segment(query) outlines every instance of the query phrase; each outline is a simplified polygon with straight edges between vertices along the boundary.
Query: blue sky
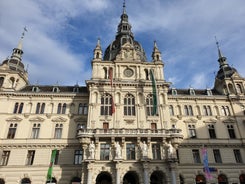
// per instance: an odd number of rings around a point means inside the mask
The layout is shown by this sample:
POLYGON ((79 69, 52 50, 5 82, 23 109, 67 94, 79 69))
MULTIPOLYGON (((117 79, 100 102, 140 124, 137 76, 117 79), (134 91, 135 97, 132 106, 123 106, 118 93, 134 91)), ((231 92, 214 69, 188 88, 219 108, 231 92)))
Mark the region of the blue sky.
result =
MULTIPOLYGON (((60 85, 85 85, 85 80, 91 78, 91 61, 98 36, 100 38, 103 51, 114 40, 122 9, 123 0, 20 0, 0 0, 0 59, 2 60, 11 55, 12 49, 17 46, 24 26, 28 29, 23 42, 23 63, 28 67, 29 79, 31 84, 53 85, 58 83, 60 85)), ((215 74, 218 70, 218 56, 214 36, 218 38, 223 55, 227 57, 229 64, 237 69, 241 76, 245 76, 245 20, 245 0, 143 0, 126 0, 126 9, 135 39, 141 43, 146 52, 147 58, 150 62, 154 39, 156 41, 165 64, 164 69, 165 78, 168 82, 172 82, 172 86, 176 88, 213 88, 215 74)))

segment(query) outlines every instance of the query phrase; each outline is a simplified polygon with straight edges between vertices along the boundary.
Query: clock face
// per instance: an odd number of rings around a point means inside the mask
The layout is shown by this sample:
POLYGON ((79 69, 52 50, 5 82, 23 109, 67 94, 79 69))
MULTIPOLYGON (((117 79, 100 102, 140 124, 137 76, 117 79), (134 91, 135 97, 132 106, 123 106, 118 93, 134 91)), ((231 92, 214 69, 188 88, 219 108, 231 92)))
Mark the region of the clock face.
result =
POLYGON ((128 68, 124 70, 124 74, 126 77, 130 77, 133 76, 134 72, 132 69, 128 68))

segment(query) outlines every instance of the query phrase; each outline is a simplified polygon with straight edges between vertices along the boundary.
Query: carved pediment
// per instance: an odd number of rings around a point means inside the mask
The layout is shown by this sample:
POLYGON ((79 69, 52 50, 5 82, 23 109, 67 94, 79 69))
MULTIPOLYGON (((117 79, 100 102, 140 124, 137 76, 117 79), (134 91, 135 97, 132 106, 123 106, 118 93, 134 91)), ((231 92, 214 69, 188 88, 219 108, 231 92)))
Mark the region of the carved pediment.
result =
POLYGON ((197 123, 198 120, 195 118, 190 118, 183 121, 186 123, 197 123))
POLYGON ((207 119, 202 122, 206 123, 216 123, 217 121, 217 119, 213 118, 209 118, 211 119, 207 119))
POLYGON ((20 118, 16 116, 12 117, 9 118, 5 120, 7 121, 12 122, 18 122, 22 121, 22 118, 20 118))
POLYGON ((50 121, 57 122, 66 122, 68 120, 66 118, 60 117, 56 117, 54 118, 50 121))
POLYGON ((235 123, 236 122, 235 119, 231 118, 227 118, 229 119, 224 119, 223 122, 226 123, 235 123))
POLYGON ((116 60, 139 60, 140 58, 133 46, 133 45, 128 42, 127 42, 122 46, 120 51, 116 57, 116 60))
POLYGON ((34 122, 42 122, 46 119, 39 117, 33 117, 35 118, 30 118, 29 121, 34 122))

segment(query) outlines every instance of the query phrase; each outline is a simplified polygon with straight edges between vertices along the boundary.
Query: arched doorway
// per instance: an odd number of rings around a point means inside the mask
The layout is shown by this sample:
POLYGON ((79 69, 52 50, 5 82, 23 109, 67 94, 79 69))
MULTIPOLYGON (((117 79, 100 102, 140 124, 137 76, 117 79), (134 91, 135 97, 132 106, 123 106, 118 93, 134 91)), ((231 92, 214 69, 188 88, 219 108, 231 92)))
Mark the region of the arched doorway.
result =
POLYGON ((139 178, 136 172, 134 171, 130 171, 126 173, 123 178, 123 184, 139 184, 139 178))
POLYGON ((112 184, 112 178, 110 174, 111 173, 106 172, 102 172, 97 176, 96 180, 96 184, 112 184))
POLYGON ((4 179, 0 178, 0 184, 5 184, 5 183, 4 179))
POLYGON ((241 174, 239 177, 240 184, 245 184, 245 174, 241 174))
POLYGON ((161 171, 155 171, 151 174, 150 179, 150 184, 161 184, 165 183, 164 178, 165 180, 164 175, 165 174, 161 171))
POLYGON ((218 184, 228 184, 228 180, 226 176, 224 174, 220 174, 218 177, 218 184))
POLYGON ((184 184, 184 177, 181 175, 179 175, 180 184, 184 184))
POLYGON ((52 177, 52 180, 50 181, 46 181, 46 184, 51 184, 49 183, 53 184, 56 184, 57 182, 56 178, 52 177))
POLYGON ((205 179, 204 175, 197 175, 196 178, 196 184, 206 184, 206 177, 205 179))
POLYGON ((28 178, 24 178, 21 180, 21 184, 31 184, 31 180, 28 178))
POLYGON ((71 184, 80 184, 81 183, 81 179, 78 177, 73 177, 71 181, 71 184))

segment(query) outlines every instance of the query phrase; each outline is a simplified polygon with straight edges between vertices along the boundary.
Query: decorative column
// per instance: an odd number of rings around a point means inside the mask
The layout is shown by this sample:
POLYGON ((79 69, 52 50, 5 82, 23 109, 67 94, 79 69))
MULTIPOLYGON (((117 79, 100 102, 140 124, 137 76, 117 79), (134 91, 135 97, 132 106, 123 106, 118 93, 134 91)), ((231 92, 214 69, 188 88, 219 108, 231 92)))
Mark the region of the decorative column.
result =
POLYGON ((116 162, 116 184, 120 184, 120 163, 122 160, 119 161, 118 159, 116 162))
POLYGON ((93 184, 92 180, 93 172, 92 173, 93 169, 92 171, 93 167, 93 163, 89 162, 88 161, 87 168, 87 174, 88 172, 87 177, 87 184, 93 184))
POLYGON ((148 165, 148 163, 144 162, 146 163, 143 163, 143 167, 144 179, 144 184, 149 184, 149 173, 148 168, 149 170, 148 165))

